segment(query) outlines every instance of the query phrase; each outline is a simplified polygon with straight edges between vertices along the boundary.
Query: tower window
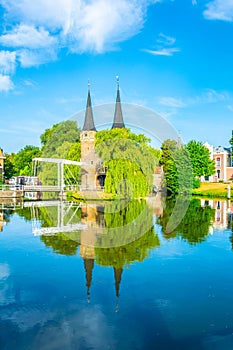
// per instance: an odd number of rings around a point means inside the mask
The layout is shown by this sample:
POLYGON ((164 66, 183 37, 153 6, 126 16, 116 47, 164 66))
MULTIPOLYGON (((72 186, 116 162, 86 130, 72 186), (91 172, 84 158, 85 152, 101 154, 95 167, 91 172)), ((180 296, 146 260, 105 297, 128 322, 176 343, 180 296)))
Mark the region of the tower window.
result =
POLYGON ((216 162, 216 166, 220 166, 220 157, 217 157, 216 162))
POLYGON ((89 134, 85 133, 84 136, 87 137, 88 135, 89 134))

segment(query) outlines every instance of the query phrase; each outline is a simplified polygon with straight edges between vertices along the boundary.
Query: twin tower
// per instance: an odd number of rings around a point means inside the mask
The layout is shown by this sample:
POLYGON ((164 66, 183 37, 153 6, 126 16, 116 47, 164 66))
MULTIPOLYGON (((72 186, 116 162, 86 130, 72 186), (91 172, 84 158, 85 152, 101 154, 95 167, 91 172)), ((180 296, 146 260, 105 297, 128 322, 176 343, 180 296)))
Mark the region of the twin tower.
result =
MULTIPOLYGON (((80 134, 81 148, 81 162, 86 164, 82 166, 81 181, 81 191, 92 190, 99 190, 104 188, 104 183, 106 175, 106 170, 104 166, 103 162, 95 151, 95 135, 97 131, 95 127, 92 108, 90 90, 90 84, 88 87, 88 93, 85 117, 83 128, 80 134)), ((115 108, 114 118, 112 128, 125 128, 123 117, 120 96, 119 81, 117 78, 117 94, 115 108)))

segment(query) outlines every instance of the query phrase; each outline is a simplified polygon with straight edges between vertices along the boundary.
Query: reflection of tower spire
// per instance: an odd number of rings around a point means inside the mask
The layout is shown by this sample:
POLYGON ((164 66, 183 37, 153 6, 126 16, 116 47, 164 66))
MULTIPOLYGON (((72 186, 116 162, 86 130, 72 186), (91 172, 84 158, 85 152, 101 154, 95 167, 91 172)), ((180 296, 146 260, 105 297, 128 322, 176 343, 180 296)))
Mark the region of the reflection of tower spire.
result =
POLYGON ((114 273, 115 285, 116 299, 117 297, 116 307, 116 311, 117 313, 119 309, 118 306, 118 302, 120 286, 123 270, 122 268, 118 269, 117 270, 114 266, 114 273))
POLYGON ((92 271, 94 267, 94 260, 92 259, 84 259, 84 266, 86 274, 86 280, 87 294, 87 298, 89 304, 90 302, 90 290, 92 279, 92 271))
POLYGON ((124 121, 123 122, 123 117, 121 105, 120 95, 119 82, 119 78, 118 76, 116 77, 117 81, 117 93, 115 109, 113 125, 112 124, 112 129, 115 128, 125 128, 124 121))

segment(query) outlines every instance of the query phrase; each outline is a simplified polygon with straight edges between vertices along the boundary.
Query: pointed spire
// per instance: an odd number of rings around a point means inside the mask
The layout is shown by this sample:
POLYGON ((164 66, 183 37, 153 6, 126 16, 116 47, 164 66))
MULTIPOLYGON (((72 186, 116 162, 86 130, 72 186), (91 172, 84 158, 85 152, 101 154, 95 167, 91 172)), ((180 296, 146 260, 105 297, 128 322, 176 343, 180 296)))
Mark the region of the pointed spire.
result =
POLYGON ((119 297, 119 293, 121 280, 122 276, 123 269, 122 268, 118 269, 114 267, 114 273, 115 285, 116 297, 119 297))
POLYGON ((116 306, 115 311, 118 312, 119 310, 118 302, 120 286, 122 275, 123 270, 122 268, 118 269, 114 267, 114 273, 115 285, 116 299, 117 297, 116 302, 116 306))
POLYGON ((88 80, 88 92, 87 103, 86 107, 85 118, 84 125, 82 130, 85 131, 96 131, 96 129, 94 123, 92 107, 91 101, 90 90, 90 83, 88 80))
POLYGON ((90 302, 90 290, 92 279, 92 271, 94 267, 94 260, 92 259, 84 259, 84 266, 86 274, 86 279, 87 295, 87 300, 89 304, 90 302))
POLYGON ((123 122, 123 117, 121 105, 120 95, 119 82, 119 78, 117 75, 116 80, 117 78, 117 92, 116 103, 115 108, 114 119, 113 123, 112 128, 125 128, 124 121, 123 122))

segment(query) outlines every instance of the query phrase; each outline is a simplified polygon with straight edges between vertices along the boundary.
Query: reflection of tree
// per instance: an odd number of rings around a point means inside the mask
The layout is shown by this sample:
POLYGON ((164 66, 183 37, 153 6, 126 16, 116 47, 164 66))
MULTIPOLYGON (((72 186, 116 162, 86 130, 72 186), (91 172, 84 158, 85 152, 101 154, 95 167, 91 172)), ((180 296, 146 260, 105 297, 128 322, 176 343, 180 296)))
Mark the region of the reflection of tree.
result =
POLYGON ((20 208, 15 210, 15 211, 19 216, 24 218, 26 222, 27 221, 31 221, 32 217, 30 208, 28 207, 23 207, 25 208, 20 208))
POLYGON ((194 244, 202 242, 205 240, 209 233, 209 229, 214 218, 215 210, 207 206, 208 207, 201 207, 200 200, 194 199, 190 202, 189 207, 184 217, 181 222, 176 228, 175 230, 170 233, 166 233, 166 227, 175 204, 175 200, 168 200, 165 205, 163 217, 157 219, 157 223, 161 225, 164 237, 168 239, 180 236, 191 244, 194 244))
MULTIPOLYGON (((55 253, 66 255, 75 255, 77 251, 77 247, 79 246, 80 238, 80 231, 73 231, 75 232, 58 233, 52 236, 46 236, 44 235, 40 237, 43 242, 47 247, 51 247, 55 253)), ((53 207, 43 207, 37 208, 37 216, 42 223, 42 227, 56 227, 58 223, 58 212, 59 208, 55 206, 53 207)), ((68 220, 72 217, 72 221, 68 223, 75 223, 80 222, 81 218, 81 210, 75 211, 77 207, 75 206, 72 208, 70 208, 69 215, 62 218, 64 220, 63 224, 66 225, 68 220)))
POLYGON ((103 234, 98 240, 95 248, 96 260, 98 264, 109 266, 113 266, 118 269, 122 268, 122 267, 135 261, 143 261, 148 256, 149 250, 160 245, 159 240, 157 235, 155 234, 153 224, 153 211, 147 206, 145 201, 133 201, 127 204, 126 206, 124 202, 121 201, 117 202, 113 202, 105 207, 106 234, 103 234), (139 222, 135 222, 142 212, 143 215, 139 222))
POLYGON ((79 243, 66 235, 68 234, 59 233, 55 234, 57 235, 51 236, 46 236, 44 235, 40 237, 42 242, 48 247, 51 247, 55 253, 59 254, 68 255, 66 256, 76 255, 77 249, 79 245, 79 243))

